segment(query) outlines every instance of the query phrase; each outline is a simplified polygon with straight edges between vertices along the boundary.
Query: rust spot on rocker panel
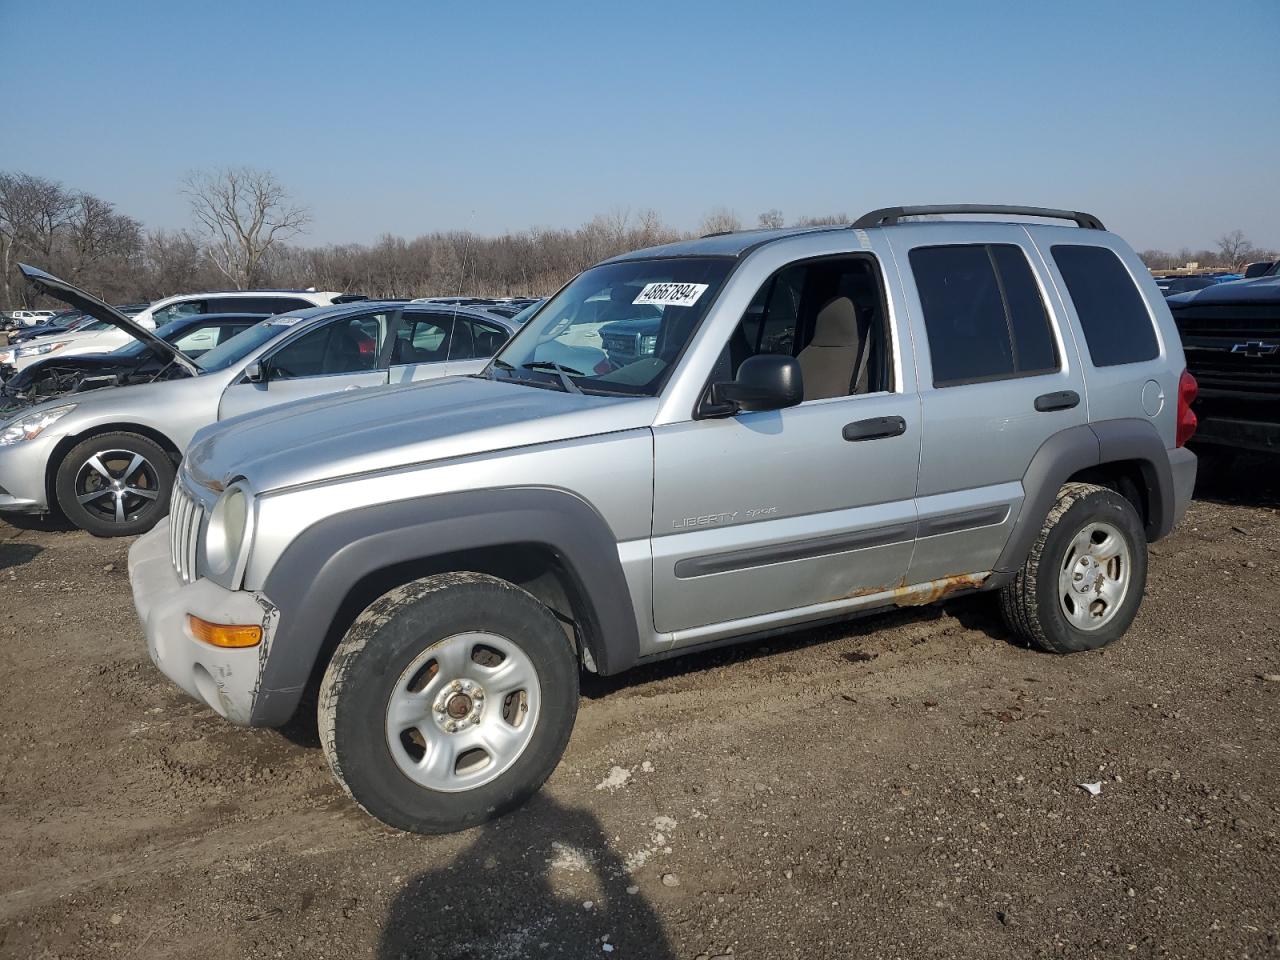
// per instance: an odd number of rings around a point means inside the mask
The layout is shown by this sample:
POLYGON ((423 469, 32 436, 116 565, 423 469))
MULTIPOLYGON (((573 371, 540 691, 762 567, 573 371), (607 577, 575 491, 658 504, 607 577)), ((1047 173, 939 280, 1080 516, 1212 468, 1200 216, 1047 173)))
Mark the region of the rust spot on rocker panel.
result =
POLYGON ((833 599, 844 600, 875 596, 883 596, 886 605, 909 606, 928 605, 956 593, 980 588, 990 575, 989 573, 954 575, 919 584, 909 585, 905 584, 905 577, 893 584, 859 589, 833 599))

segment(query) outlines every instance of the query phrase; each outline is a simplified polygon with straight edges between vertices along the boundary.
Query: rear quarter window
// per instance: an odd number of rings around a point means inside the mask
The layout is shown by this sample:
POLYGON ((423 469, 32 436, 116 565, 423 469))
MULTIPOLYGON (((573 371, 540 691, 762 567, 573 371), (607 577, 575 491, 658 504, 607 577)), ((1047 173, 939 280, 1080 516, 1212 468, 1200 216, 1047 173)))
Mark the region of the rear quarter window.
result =
POLYGON ((1159 356, 1159 345, 1150 313, 1135 282, 1121 260, 1112 250, 1098 246, 1071 244, 1051 246, 1051 254, 1063 278, 1081 324, 1092 363, 1097 367, 1113 366, 1152 360, 1159 356))

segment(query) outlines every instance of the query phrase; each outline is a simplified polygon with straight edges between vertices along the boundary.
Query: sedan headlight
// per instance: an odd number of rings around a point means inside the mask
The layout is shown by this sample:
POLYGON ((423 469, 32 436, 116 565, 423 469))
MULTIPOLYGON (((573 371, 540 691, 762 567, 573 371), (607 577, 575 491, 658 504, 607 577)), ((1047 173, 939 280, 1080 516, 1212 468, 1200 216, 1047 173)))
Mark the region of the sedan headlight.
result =
POLYGON ((35 438, 48 427, 75 409, 75 404, 65 405, 27 414, 0 425, 0 446, 10 445, 35 438))
POLYGON ((239 570, 243 553, 247 545, 252 508, 251 495, 245 487, 237 483, 229 486, 222 494, 212 509, 205 536, 205 555, 208 575, 217 580, 234 580, 239 570))
POLYGON ((46 355, 68 345, 69 341, 46 343, 24 347, 20 346, 17 351, 16 358, 20 359, 29 357, 46 355))

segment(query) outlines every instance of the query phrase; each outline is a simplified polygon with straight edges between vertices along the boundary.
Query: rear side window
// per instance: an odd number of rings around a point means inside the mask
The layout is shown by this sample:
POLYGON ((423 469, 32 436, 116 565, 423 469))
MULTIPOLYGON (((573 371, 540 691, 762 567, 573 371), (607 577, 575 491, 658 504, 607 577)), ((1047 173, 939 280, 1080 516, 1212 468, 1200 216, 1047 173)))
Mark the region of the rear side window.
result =
POLYGON ((1059 369, 1059 359, 1046 308, 1025 255, 1013 244, 922 247, 911 250, 909 257, 923 310, 933 368, 933 386, 940 387, 1049 373, 1059 369))
POLYGON ((1052 245, 1051 254, 1063 278, 1081 324, 1093 364, 1098 367, 1110 366, 1151 360, 1159 355, 1159 347, 1151 317, 1135 282, 1117 255, 1103 246, 1073 245, 1052 245))

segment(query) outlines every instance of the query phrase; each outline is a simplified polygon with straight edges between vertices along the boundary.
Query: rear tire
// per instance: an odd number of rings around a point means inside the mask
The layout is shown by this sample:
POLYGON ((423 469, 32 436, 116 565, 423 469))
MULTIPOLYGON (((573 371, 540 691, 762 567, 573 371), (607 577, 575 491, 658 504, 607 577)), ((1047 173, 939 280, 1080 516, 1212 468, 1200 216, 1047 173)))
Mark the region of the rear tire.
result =
POLYGON ((149 531, 167 514, 176 470, 168 453, 152 440, 138 434, 119 432, 102 434, 87 439, 70 450, 59 465, 55 478, 55 499, 60 510, 70 522, 96 536, 111 537, 136 535, 149 531))
POLYGON ((1016 579, 1000 589, 1000 604, 1006 624, 1023 641, 1047 652, 1068 653, 1101 648, 1122 636, 1135 618, 1145 589, 1147 570, 1147 542, 1141 519, 1131 502, 1112 490, 1093 484, 1071 482, 1064 485, 1016 579))
POLYGON ((537 791, 558 764, 572 732, 578 701, 578 664, 575 651, 556 617, 530 594, 506 581, 480 573, 456 572, 427 577, 393 589, 370 605, 355 621, 337 649, 321 683, 317 713, 321 742, 335 778, 364 810, 391 827, 428 834, 452 832, 485 822, 519 806, 537 791))

